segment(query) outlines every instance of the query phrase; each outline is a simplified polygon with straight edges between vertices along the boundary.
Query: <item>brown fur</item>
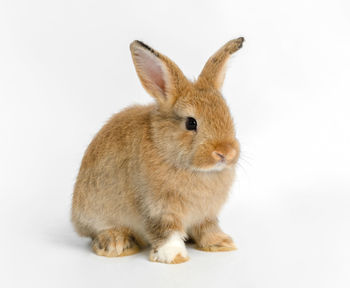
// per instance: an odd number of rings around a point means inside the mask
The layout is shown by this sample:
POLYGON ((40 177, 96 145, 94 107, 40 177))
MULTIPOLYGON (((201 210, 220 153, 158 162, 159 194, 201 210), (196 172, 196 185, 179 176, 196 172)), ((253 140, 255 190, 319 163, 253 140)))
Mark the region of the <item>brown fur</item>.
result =
MULTIPOLYGON (((150 244, 153 250, 161 246, 174 230, 185 236, 190 235, 201 249, 208 251, 220 251, 234 247, 231 238, 222 232, 217 223, 217 216, 228 195, 229 189, 234 178, 234 168, 239 156, 239 144, 235 136, 234 128, 230 112, 220 91, 225 71, 225 64, 230 55, 241 47, 244 38, 238 38, 227 43, 214 56, 209 59, 197 81, 193 83, 186 79, 179 68, 167 57, 138 41, 133 42, 130 47, 137 72, 143 86, 156 100, 156 104, 130 107, 113 116, 94 138, 85 152, 75 186, 72 209, 72 221, 78 234, 93 238, 93 249, 98 255, 111 256, 124 256, 137 251, 137 247, 150 244), (198 125, 197 131, 187 131, 185 124, 187 116, 196 118, 198 125), (211 170, 221 159, 220 154, 225 157, 225 167, 221 170, 211 170)), ((179 263, 188 260, 180 255, 171 263, 179 263)))

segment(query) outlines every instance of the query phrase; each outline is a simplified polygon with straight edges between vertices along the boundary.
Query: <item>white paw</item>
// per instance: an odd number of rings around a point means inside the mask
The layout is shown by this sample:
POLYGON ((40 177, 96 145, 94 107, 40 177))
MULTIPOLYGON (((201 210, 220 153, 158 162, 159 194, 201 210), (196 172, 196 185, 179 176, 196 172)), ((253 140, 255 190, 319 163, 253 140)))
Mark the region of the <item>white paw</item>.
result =
POLYGON ((181 234, 178 232, 173 232, 165 243, 157 249, 151 251, 150 258, 151 261, 166 263, 179 263, 187 261, 188 257, 187 256, 187 251, 183 240, 182 239, 181 234))

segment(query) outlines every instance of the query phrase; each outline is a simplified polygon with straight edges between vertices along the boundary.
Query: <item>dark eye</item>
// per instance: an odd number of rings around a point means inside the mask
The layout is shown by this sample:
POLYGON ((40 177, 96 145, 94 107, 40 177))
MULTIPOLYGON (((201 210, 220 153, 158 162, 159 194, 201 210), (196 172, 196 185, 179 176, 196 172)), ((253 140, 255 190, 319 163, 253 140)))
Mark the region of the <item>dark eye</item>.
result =
POLYGON ((193 117, 188 117, 186 121, 186 129, 189 130, 195 130, 196 132, 197 128, 197 123, 196 119, 192 118, 193 117))

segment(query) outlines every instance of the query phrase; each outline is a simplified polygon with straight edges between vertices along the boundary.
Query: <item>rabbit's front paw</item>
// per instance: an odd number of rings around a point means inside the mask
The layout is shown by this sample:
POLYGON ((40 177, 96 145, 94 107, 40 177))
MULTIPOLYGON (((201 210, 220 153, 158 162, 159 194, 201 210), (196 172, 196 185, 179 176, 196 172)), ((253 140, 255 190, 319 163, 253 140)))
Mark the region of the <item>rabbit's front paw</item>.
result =
POLYGON ((187 251, 184 242, 181 238, 180 233, 174 232, 168 239, 165 243, 157 248, 152 249, 150 255, 150 260, 154 262, 158 262, 170 264, 177 264, 185 262, 189 259, 187 255, 187 251))

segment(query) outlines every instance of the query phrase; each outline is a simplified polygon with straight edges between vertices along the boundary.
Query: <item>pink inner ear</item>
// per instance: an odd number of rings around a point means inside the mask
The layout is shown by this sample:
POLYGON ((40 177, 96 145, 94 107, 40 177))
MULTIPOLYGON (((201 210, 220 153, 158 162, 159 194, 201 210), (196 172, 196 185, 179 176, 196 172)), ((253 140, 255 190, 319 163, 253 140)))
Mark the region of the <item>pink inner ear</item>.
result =
POLYGON ((165 76, 160 63, 157 63, 161 61, 155 56, 153 55, 146 55, 148 56, 144 57, 142 65, 145 73, 148 79, 161 89, 162 92, 165 93, 165 85, 166 85, 164 77, 165 76))

